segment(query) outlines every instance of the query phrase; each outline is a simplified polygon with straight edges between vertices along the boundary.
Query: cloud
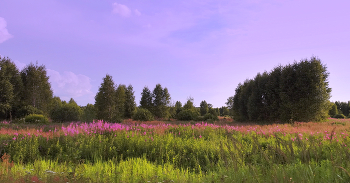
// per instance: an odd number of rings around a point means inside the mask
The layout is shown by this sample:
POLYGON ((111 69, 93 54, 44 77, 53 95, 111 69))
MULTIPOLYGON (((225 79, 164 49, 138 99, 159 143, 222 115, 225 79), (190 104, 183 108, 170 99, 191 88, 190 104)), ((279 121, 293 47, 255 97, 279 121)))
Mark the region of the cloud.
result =
POLYGON ((115 3, 113 3, 113 9, 112 13, 117 14, 119 14, 124 17, 128 17, 130 16, 132 12, 131 11, 126 5, 115 3))
POLYGON ((134 11, 135 15, 140 16, 141 14, 141 12, 136 9, 134 11))
POLYGON ((68 72, 66 71, 62 74, 54 70, 48 69, 47 70, 48 76, 50 77, 49 81, 50 81, 52 89, 53 89, 54 95, 59 96, 61 99, 66 100, 70 100, 68 99, 73 98, 75 99, 80 97, 83 98, 90 98, 94 94, 90 91, 91 89, 90 78, 84 75, 80 74, 76 74, 72 72, 68 72))
POLYGON ((7 24, 4 18, 0 17, 0 43, 1 43, 13 37, 11 34, 10 35, 6 27, 7 25, 7 24))
POLYGON ((17 60, 14 60, 15 65, 16 65, 20 72, 22 70, 26 67, 27 64, 21 62, 17 60))

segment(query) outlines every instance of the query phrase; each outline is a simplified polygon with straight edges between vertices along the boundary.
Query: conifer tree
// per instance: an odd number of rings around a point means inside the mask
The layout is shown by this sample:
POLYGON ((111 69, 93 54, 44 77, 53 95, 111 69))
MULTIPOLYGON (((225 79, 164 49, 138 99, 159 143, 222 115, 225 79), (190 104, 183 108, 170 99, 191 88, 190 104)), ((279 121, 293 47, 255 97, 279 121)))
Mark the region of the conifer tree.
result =
POLYGON ((163 89, 161 85, 159 84, 158 83, 152 93, 153 99, 153 109, 152 111, 155 117, 164 118, 168 117, 168 105, 170 102, 170 94, 168 93, 168 89, 166 88, 163 89))
POLYGON ((117 112, 116 117, 119 121, 120 120, 124 118, 125 110, 126 93, 126 86, 121 84, 117 87, 116 92, 116 112, 117 112))
POLYGON ((133 113, 135 110, 136 106, 134 93, 132 85, 129 85, 126 90, 125 93, 126 96, 125 101, 125 107, 124 105, 125 109, 125 118, 132 118, 133 113))
POLYGON ((103 119, 101 120, 112 122, 115 118, 117 114, 116 109, 116 95, 114 82, 111 76, 107 74, 106 77, 104 77, 98 92, 96 96, 95 95, 95 100, 96 114, 98 119, 103 119))
POLYGON ((153 107, 152 95, 150 90, 149 90, 147 86, 145 86, 141 94, 140 107, 146 109, 150 111, 152 111, 153 107))

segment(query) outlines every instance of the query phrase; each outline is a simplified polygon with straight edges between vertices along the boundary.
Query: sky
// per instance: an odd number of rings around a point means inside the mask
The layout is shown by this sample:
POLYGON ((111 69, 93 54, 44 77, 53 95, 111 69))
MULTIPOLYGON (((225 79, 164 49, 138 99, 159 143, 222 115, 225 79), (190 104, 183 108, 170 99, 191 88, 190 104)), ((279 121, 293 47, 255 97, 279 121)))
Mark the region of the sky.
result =
POLYGON ((30 62, 45 65, 54 94, 64 100, 72 98, 81 106, 95 102, 94 98, 106 74, 112 75, 115 84, 133 85, 137 105, 139 105, 142 90, 146 85, 152 91, 158 83, 168 88, 172 102, 180 101, 184 104, 189 97, 193 97, 195 106, 198 106, 203 99, 217 107, 224 106, 228 98, 234 95, 237 85, 247 79, 253 79, 259 72, 270 71, 278 65, 285 65, 315 56, 319 58, 329 71, 329 85, 332 89, 331 101, 350 101, 349 69, 350 65, 350 0, 344 0, 188 0, 166 1, 144 0, 105 0, 101 1, 85 0, 0 0, 0 55, 11 58, 21 70, 30 62))

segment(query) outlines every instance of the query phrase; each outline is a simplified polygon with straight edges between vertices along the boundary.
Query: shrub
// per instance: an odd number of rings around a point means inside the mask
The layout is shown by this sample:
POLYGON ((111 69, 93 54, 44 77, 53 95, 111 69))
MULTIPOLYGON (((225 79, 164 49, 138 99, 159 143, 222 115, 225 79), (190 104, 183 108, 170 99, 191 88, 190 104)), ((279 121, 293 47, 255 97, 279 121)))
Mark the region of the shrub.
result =
POLYGON ((25 122, 30 123, 36 123, 45 124, 49 123, 48 117, 47 119, 45 116, 38 114, 30 114, 31 115, 27 115, 25 118, 25 122))
POLYGON ((31 114, 43 114, 43 111, 36 108, 30 105, 22 107, 17 111, 16 116, 19 117, 24 117, 31 114))
POLYGON ((342 114, 337 114, 332 117, 334 118, 341 119, 339 118, 344 119, 345 119, 345 116, 342 114))
POLYGON ((133 120, 146 121, 153 121, 154 119, 153 114, 148 110, 143 108, 139 108, 139 110, 138 108, 133 116, 133 120))
POLYGON ((218 116, 215 115, 210 113, 208 113, 204 115, 204 120, 209 120, 213 121, 218 120, 218 116))
POLYGON ((187 110, 183 110, 177 114, 177 119, 180 120, 184 121, 188 121, 196 119, 198 115, 197 112, 192 110, 186 109, 187 110))

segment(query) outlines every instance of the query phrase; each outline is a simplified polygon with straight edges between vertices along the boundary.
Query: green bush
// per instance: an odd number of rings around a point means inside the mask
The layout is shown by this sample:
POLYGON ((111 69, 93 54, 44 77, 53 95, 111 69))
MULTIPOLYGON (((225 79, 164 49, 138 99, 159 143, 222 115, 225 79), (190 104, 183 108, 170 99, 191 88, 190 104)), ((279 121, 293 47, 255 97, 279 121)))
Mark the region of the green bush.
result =
POLYGON ((140 109, 137 109, 135 113, 132 118, 134 119, 132 120, 145 121, 153 121, 154 119, 153 115, 149 110, 142 108, 138 108, 140 109))
POLYGON ((43 111, 34 107, 30 105, 22 107, 16 112, 16 116, 22 118, 20 117, 24 117, 31 114, 43 114, 43 111))
POLYGON ((31 115, 27 115, 25 118, 25 122, 28 123, 37 123, 44 124, 48 124, 49 122, 48 118, 45 117, 45 116, 38 114, 29 114, 31 115))
POLYGON ((196 119, 198 115, 197 112, 192 110, 186 109, 187 110, 183 110, 177 114, 177 119, 180 120, 184 121, 188 121, 196 119))
POLYGON ((210 113, 208 113, 204 115, 204 120, 209 120, 213 121, 218 120, 218 116, 215 115, 210 113))
POLYGON ((341 119, 339 118, 344 119, 345 119, 345 116, 342 114, 337 114, 332 117, 334 118, 341 119))

